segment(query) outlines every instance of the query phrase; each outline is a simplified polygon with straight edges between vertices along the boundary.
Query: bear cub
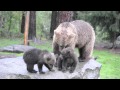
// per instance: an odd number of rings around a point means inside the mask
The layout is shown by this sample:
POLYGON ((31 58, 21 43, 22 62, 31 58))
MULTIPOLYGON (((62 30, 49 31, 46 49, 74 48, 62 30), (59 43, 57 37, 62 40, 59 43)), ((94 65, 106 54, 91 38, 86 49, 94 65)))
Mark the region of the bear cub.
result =
POLYGON ((45 65, 49 70, 50 71, 54 71, 53 67, 56 61, 56 59, 54 53, 51 53, 46 50, 35 49, 31 49, 31 50, 26 51, 23 56, 24 62, 26 63, 27 71, 31 73, 37 73, 36 69, 35 71, 34 69, 34 65, 37 64, 38 68, 40 74, 44 74, 46 73, 42 71, 42 66, 45 65))
POLYGON ((62 50, 60 55, 58 59, 58 70, 62 71, 61 70, 63 71, 61 72, 66 72, 69 68, 69 72, 72 73, 73 73, 77 65, 78 58, 77 57, 74 52, 74 50, 70 47, 66 47, 68 48, 65 48, 62 50))

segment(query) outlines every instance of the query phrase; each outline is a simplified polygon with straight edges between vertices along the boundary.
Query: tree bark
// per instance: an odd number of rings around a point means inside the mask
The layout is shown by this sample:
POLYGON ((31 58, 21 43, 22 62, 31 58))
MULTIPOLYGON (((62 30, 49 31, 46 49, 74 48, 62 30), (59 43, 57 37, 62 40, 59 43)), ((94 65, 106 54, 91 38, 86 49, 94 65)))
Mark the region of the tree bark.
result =
POLYGON ((69 22, 73 20, 73 11, 58 11, 57 15, 57 19, 56 28, 60 23, 65 22, 69 22))
POLYGON ((57 11, 52 11, 51 20, 51 21, 50 34, 50 38, 53 38, 54 29, 56 28, 56 21, 57 15, 57 11))
POLYGON ((59 24, 63 22, 69 22, 73 20, 73 15, 74 15, 73 11, 53 11, 51 17, 51 23, 50 34, 50 38, 53 38, 53 33, 56 27, 58 27, 59 24))
POLYGON ((29 29, 28 39, 31 40, 35 40, 36 38, 36 11, 30 11, 30 16, 29 29))
POLYGON ((27 11, 25 23, 25 27, 24 38, 24 45, 28 45, 28 34, 29 30, 28 32, 29 28, 29 21, 30 11, 27 11))
POLYGON ((77 18, 77 14, 78 16, 77 11, 73 11, 73 20, 76 20, 77 18))
POLYGON ((22 14, 21 27, 21 33, 24 33, 25 27, 25 13, 27 12, 23 11, 22 14))

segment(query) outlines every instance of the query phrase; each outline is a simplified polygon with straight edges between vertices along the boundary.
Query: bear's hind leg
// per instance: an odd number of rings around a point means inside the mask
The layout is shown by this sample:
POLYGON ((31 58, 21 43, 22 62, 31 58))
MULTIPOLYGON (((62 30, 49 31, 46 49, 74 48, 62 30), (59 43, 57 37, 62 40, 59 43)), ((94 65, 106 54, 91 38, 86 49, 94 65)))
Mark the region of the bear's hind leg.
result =
POLYGON ((83 55, 83 60, 86 61, 90 60, 92 57, 93 49, 93 45, 89 44, 87 45, 86 45, 82 53, 83 55))
POLYGON ((34 64, 27 64, 27 71, 31 73, 37 73, 36 69, 35 71, 34 68, 34 64))

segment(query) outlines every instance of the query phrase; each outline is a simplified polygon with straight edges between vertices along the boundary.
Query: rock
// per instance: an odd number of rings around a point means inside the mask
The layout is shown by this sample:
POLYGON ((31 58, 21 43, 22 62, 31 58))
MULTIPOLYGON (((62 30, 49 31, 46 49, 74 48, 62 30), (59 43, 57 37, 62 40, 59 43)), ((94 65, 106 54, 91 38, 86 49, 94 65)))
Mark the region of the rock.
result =
POLYGON ((0 59, 7 58, 12 58, 15 57, 13 58, 17 57, 17 56, 13 54, 7 55, 0 54, 0 59))
MULTIPOLYGON (((25 62, 24 64, 23 57, 18 57, 16 58, 10 58, 0 59, 0 79, 98 79, 100 75, 101 64, 94 60, 91 60, 87 62, 80 62, 80 63, 78 62, 77 66, 74 72, 75 73, 69 73, 68 71, 65 73, 64 73, 60 71, 58 71, 54 66, 55 72, 50 72, 44 65, 43 67, 43 71, 47 73, 43 74, 39 74, 39 72, 38 72, 35 74, 27 72, 25 62)), ((37 65, 36 64, 34 68, 36 68, 34 69, 38 71, 37 65)))
POLYGON ((80 73, 83 79, 95 79, 99 78, 100 68, 101 70, 101 64, 97 62, 94 61, 96 60, 91 60, 89 61, 85 64, 84 64, 83 68, 82 68, 80 73))
POLYGON ((0 48, 0 51, 3 52, 9 52, 22 53, 26 51, 27 50, 35 48, 31 46, 19 45, 11 45, 13 46, 9 46, 2 48, 0 48))

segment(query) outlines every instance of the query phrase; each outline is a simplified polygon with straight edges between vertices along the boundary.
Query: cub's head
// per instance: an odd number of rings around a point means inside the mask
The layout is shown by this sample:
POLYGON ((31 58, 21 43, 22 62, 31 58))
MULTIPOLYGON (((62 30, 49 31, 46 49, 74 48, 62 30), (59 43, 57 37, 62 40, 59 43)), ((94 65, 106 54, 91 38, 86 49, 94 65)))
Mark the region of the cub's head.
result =
POLYGON ((52 68, 56 62, 56 58, 54 54, 55 53, 48 53, 43 56, 43 57, 46 64, 47 64, 52 68))
POLYGON ((74 51, 71 47, 66 47, 68 48, 64 48, 61 52, 61 55, 65 58, 70 58, 71 56, 74 51))

